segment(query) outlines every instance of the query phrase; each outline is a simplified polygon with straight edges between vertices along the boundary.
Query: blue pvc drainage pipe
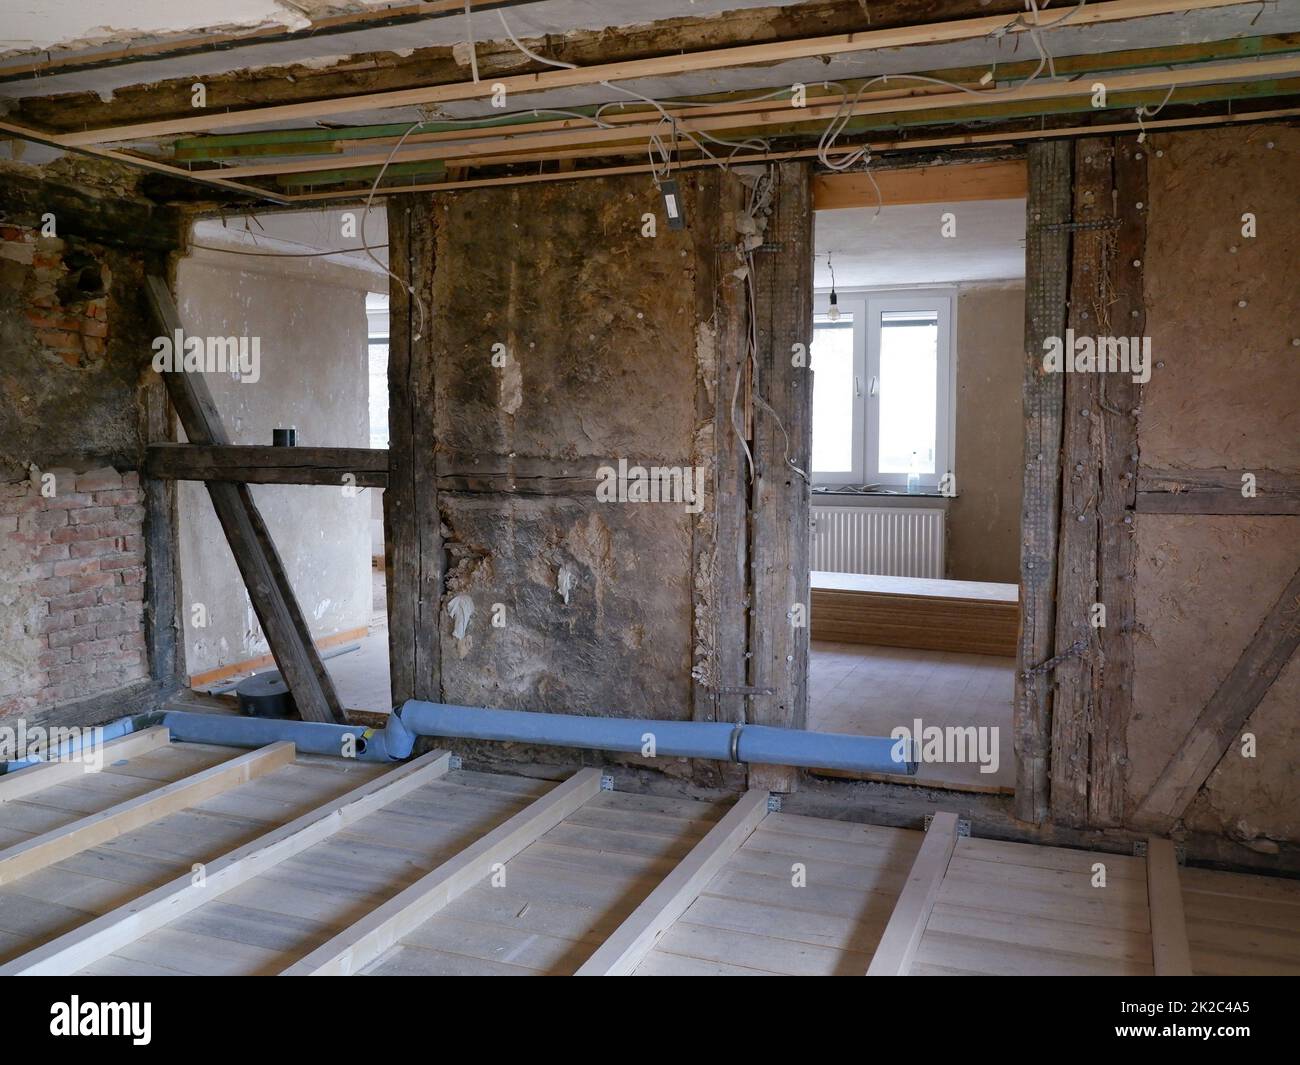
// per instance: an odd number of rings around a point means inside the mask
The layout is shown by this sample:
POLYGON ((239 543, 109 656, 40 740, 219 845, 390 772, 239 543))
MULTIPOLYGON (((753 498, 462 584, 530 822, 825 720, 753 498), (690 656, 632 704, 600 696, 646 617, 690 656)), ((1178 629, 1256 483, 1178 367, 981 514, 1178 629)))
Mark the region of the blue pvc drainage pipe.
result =
MULTIPOLYGON (((46 756, 26 758, 0 762, 0 776, 18 771, 43 762, 65 760, 76 754, 86 742, 98 740, 104 743, 129 734, 137 729, 136 720, 131 717, 125 717, 100 726, 80 728, 77 735, 59 744, 55 750, 48 752, 46 756)), ((52 729, 60 726, 48 726, 52 729)))
POLYGON ((386 762, 408 757, 411 752, 410 744, 399 754, 390 753, 387 732, 360 726, 347 726, 316 722, 229 715, 165 711, 156 723, 168 728, 173 740, 252 748, 284 740, 292 741, 299 752, 340 757, 344 756, 345 744, 351 746, 356 760, 370 762, 386 762), (354 738, 349 742, 344 739, 349 735, 354 738))
POLYGON ((881 773, 914 774, 918 768, 905 741, 876 737, 814 732, 768 726, 581 716, 476 708, 411 700, 393 713, 387 728, 389 753, 401 758, 407 756, 416 736, 438 736, 641 753, 653 737, 654 755, 881 773))

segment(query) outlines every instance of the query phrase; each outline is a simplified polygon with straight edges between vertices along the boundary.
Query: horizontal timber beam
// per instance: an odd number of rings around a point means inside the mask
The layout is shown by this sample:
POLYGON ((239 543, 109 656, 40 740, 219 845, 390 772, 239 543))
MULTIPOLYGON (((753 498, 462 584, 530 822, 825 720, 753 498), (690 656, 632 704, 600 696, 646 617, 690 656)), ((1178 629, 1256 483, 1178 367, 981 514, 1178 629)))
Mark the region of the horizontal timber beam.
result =
POLYGON ((870 179, 865 172, 818 174, 813 179, 813 206, 815 210, 874 207, 879 203, 891 205, 918 204, 938 204, 987 200, 1022 199, 1027 196, 1028 186, 1027 166, 1024 160, 998 161, 893 170, 873 170, 870 179))
MULTIPOLYGON (((926 93, 899 98, 851 100, 794 107, 787 103, 775 103, 762 110, 744 113, 743 118, 730 114, 676 119, 676 130, 683 134, 715 134, 775 126, 791 127, 825 122, 840 116, 889 115, 938 110, 960 115, 992 101, 1004 107, 1007 103, 1067 100, 1091 100, 1094 92, 1090 81, 1054 81, 1044 79, 1021 83, 1012 89, 990 89, 981 91, 926 93)), ((381 152, 356 155, 335 159, 335 170, 434 160, 453 160, 472 152, 479 155, 591 144, 604 144, 665 134, 662 117, 639 125, 635 123, 604 129, 580 125, 563 133, 532 133, 416 148, 395 155, 381 152)), ((1273 58, 1198 65, 1171 71, 1147 71, 1109 76, 1105 81, 1108 94, 1143 89, 1162 89, 1238 80, 1280 78, 1300 75, 1300 55, 1289 55, 1273 58)), ((226 168, 220 171, 226 179, 308 172, 321 169, 319 159, 259 164, 226 168)))
MULTIPOLYGON (((543 109, 455 122, 429 122, 412 134, 409 123, 384 123, 333 128, 308 127, 229 134, 209 134, 172 142, 173 157, 179 161, 207 161, 261 155, 338 154, 351 147, 393 145, 403 138, 406 146, 440 140, 462 139, 483 129, 505 134, 575 128, 574 119, 556 121, 543 109)), ((1054 66, 1058 76, 1179 65, 1300 51, 1300 32, 1163 47, 1055 57, 1054 66)), ((773 104, 752 99, 757 90, 679 97, 664 108, 683 117, 766 109, 773 104)), ((603 109, 600 121, 613 124, 642 120, 655 110, 651 105, 630 101, 603 109)), ((964 67, 916 71, 918 75, 976 87, 988 67, 964 67)), ((841 100, 841 93, 855 94, 865 83, 861 78, 836 82, 836 87, 807 85, 807 100, 813 104, 841 100)), ((997 65, 998 80, 1005 85, 1032 75, 1038 63, 1034 60, 997 65)), ((864 94, 864 100, 950 91, 947 87, 930 85, 918 88, 875 90, 864 94)), ((565 109, 577 115, 595 116, 599 105, 582 105, 565 109)))
POLYGON ((162 443, 149 446, 146 464, 146 475, 165 480, 222 481, 251 484, 296 484, 385 488, 388 480, 388 453, 386 449, 327 447, 280 447, 269 445, 209 445, 178 443, 162 443))
POLYGON ((1220 515, 1300 515, 1300 473, 1267 470, 1189 469, 1138 468, 1136 510, 1141 513, 1220 515))
MULTIPOLYGON (((983 38, 995 33, 1022 33, 1033 28, 1022 16, 995 15, 922 25, 716 49, 569 69, 552 69, 540 73, 374 93, 102 128, 63 136, 59 139, 69 148, 257 124, 303 120, 396 107, 408 107, 490 97, 501 84, 511 94, 766 63, 792 59, 860 53, 915 44, 929 44, 983 38)), ((1097 25, 1136 18, 1238 5, 1239 0, 1109 0, 1079 7, 1068 19, 1071 26, 1097 25)))
MULTIPOLYGON (((1187 129, 1284 120, 1300 117, 1300 107, 1185 117, 1176 119, 1150 119, 1143 122, 1116 122, 1094 125, 983 133, 970 133, 939 137, 885 140, 856 139, 837 144, 831 154, 832 158, 864 146, 874 153, 1001 145, 1129 132, 1187 129)), ((377 187, 376 196, 424 192, 447 192, 473 188, 506 186, 651 173, 654 167, 648 163, 618 166, 477 178, 436 183, 377 187)), ((790 159, 813 158, 821 154, 817 148, 732 155, 727 160, 733 166, 790 159)), ((286 196, 292 203, 315 203, 341 200, 362 202, 367 192, 351 189, 308 193, 286 196)), ((719 165, 713 159, 687 159, 673 164, 675 169, 697 169, 719 165)))

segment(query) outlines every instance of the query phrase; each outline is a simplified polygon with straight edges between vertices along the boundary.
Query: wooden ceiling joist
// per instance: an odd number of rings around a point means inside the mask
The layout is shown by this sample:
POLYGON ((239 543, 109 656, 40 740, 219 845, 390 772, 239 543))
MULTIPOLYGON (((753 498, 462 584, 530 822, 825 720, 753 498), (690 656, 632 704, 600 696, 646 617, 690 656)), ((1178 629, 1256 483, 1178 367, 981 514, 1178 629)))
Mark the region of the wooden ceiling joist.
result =
MULTIPOLYGON (((755 130, 774 125, 793 126, 827 122, 841 115, 853 117, 884 113, 896 114, 940 109, 958 113, 969 111, 989 102, 1027 101, 1090 100, 1095 93, 1090 82, 1056 82, 1041 80, 1020 85, 1012 91, 991 89, 979 92, 950 92, 898 99, 857 101, 844 100, 798 108, 782 105, 742 115, 679 118, 674 124, 680 134, 724 134, 738 129, 755 130)), ((649 123, 623 125, 613 129, 576 128, 560 134, 525 134, 416 149, 399 153, 368 153, 335 160, 335 170, 424 161, 456 159, 471 151, 479 156, 536 149, 599 145, 664 134, 667 125, 662 118, 649 123)), ((1269 79, 1300 75, 1300 55, 1199 66, 1171 71, 1149 71, 1109 76, 1106 80, 1107 93, 1219 83, 1245 79, 1269 79)), ((221 172, 228 179, 308 172, 321 169, 318 160, 233 166, 221 172)))
MULTIPOLYGON (((962 134, 944 137, 902 139, 885 141, 856 139, 837 144, 832 157, 867 146, 873 153, 1016 144, 1046 139, 1064 139, 1106 133, 1167 130, 1283 120, 1300 117, 1300 107, 1225 114, 1211 114, 1173 119, 1156 119, 1139 122, 1118 122, 1095 126, 1076 126, 1045 129, 962 134)), ((652 168, 648 163, 630 165, 524 174, 376 188, 375 196, 422 192, 445 192, 476 188, 505 186, 650 173, 652 168)), ((783 151, 740 154, 728 158, 727 163, 734 166, 815 157, 820 153, 816 147, 783 151)), ((314 192, 285 196, 286 201, 296 203, 316 203, 336 201, 360 201, 366 198, 367 190, 352 189, 314 192)), ((714 159, 691 159, 673 163, 673 169, 689 170, 719 165, 714 159)))
MULTIPOLYGON (((568 69, 549 69, 538 73, 285 104, 107 127, 61 136, 64 146, 77 147, 278 122, 293 122, 395 107, 411 107, 490 97, 500 85, 512 94, 769 63, 793 59, 865 53, 876 50, 983 38, 993 34, 1022 33, 1034 27, 1022 16, 996 15, 937 23, 724 48, 568 69)), ((1067 21, 1075 27, 1236 5, 1237 0, 1105 0, 1076 8, 1067 21)))

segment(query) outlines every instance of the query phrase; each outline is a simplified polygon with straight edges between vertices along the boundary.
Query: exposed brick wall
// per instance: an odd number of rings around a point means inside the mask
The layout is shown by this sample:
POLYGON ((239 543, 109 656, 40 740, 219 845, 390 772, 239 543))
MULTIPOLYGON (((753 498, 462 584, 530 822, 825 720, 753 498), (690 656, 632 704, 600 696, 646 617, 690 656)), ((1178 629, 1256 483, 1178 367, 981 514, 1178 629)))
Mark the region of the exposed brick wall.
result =
POLYGON ((137 473, 103 468, 78 473, 71 470, 50 470, 23 481, 0 484, 0 554, 8 586, 0 595, 6 624, 4 661, 0 665, 0 717, 11 714, 34 715, 43 710, 121 687, 147 677, 144 630, 144 507, 137 473))
POLYGON ((104 357, 107 350, 108 291, 112 275, 103 263, 84 252, 67 246, 62 239, 40 236, 38 231, 28 227, 0 226, 0 259, 28 268, 13 279, 21 279, 24 314, 34 333, 36 341, 43 349, 73 368, 82 368, 104 357))

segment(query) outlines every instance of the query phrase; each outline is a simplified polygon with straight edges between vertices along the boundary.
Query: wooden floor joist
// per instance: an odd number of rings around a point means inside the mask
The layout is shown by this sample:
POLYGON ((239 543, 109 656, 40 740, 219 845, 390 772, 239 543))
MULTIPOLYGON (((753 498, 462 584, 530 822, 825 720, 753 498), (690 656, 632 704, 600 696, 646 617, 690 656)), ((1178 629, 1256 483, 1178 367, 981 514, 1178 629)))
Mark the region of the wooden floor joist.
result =
POLYGON ((955 813, 941 812, 935 814, 910 870, 902 893, 898 899, 867 971, 868 976, 909 976, 918 947, 942 885, 957 839, 957 817, 955 813))
POLYGON ((0 802, 19 799, 76 778, 84 773, 97 772, 104 766, 119 760, 134 757, 166 744, 171 740, 167 728, 155 727, 109 741, 103 745, 102 759, 92 761, 79 757, 68 760, 45 762, 0 778, 0 802))
POLYGON ((575 973, 580 976, 630 975, 654 946, 657 940, 690 906, 727 861, 767 815, 769 792, 752 789, 745 794, 624 922, 620 925, 575 973))
MULTIPOLYGON (((600 790, 599 773, 590 769, 558 785, 531 777, 448 769, 448 757, 437 752, 398 770, 307 755, 276 771, 0 887, 0 974, 193 975, 356 972, 378 975, 518 975, 618 973, 641 975, 1005 975, 1300 974, 1300 886, 1288 880, 1178 867, 1169 841, 1154 838, 1142 857, 956 836, 955 814, 938 814, 928 832, 768 811, 763 792, 750 792, 733 803, 600 790), (125 906, 120 899, 134 882, 144 894, 125 906), (275 829, 275 808, 295 819, 275 829), (1107 884, 1097 885, 1096 862, 1106 865, 1107 884)), ((0 832, 12 839, 114 801, 114 797, 152 787, 151 797, 247 756, 206 744, 168 744, 97 777, 71 778, 49 802, 0 803, 0 832)))
POLYGON ((497 865, 503 865, 601 791, 601 772, 597 769, 583 769, 514 816, 285 971, 280 975, 354 975, 475 883, 488 877, 497 865))
POLYGON ((48 975, 72 973, 206 903, 421 786, 446 774, 450 764, 449 752, 434 751, 389 772, 207 864, 200 878, 189 872, 1 966, 0 975, 48 975))
POLYGON ((225 762, 78 820, 16 844, 0 852, 0 884, 5 884, 165 816, 271 772, 294 761, 297 750, 292 742, 282 741, 238 756, 225 762))
POLYGON ((1154 970, 1156 976, 1191 976, 1192 972, 1187 930, 1175 847, 1169 840, 1150 837, 1147 848, 1147 882, 1154 970))

